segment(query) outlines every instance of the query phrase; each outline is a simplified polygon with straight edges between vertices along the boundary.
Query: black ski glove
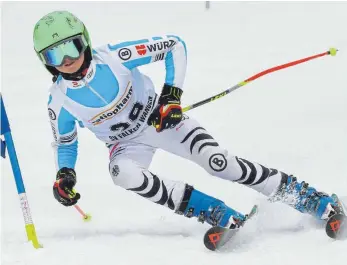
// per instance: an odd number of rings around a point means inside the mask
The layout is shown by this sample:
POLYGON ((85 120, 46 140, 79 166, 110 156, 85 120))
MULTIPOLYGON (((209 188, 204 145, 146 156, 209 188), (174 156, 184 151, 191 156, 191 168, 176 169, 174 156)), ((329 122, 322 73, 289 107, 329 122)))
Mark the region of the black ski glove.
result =
POLYGON ((182 119, 182 109, 180 103, 181 96, 183 92, 180 88, 172 86, 165 84, 163 88, 157 105, 151 114, 148 120, 148 125, 151 125, 155 127, 157 132, 160 132, 166 129, 170 129, 175 127, 182 119))
POLYGON ((80 194, 75 192, 76 191, 72 188, 75 186, 76 182, 76 174, 74 170, 74 169, 65 167, 60 169, 57 173, 56 180, 53 187, 53 193, 56 200, 60 203, 65 206, 71 206, 77 203, 77 202, 80 198, 80 194))

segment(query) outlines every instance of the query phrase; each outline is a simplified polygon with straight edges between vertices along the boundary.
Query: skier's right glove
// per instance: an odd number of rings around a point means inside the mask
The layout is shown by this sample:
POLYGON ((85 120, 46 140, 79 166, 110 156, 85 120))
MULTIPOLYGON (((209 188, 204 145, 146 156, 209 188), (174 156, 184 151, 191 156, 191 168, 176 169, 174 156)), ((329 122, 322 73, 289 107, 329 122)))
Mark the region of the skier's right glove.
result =
POLYGON ((76 191, 72 188, 75 186, 76 182, 76 174, 74 170, 75 169, 63 167, 57 173, 56 180, 53 187, 53 193, 56 200, 60 203, 65 206, 71 206, 77 203, 77 202, 80 198, 80 194, 75 192, 76 191))
POLYGON ((180 100, 183 92, 180 88, 172 86, 165 84, 163 88, 160 96, 158 102, 158 104, 153 111, 149 117, 147 121, 148 125, 151 125, 155 127, 157 132, 160 132, 166 129, 172 129, 181 122, 183 116, 182 113, 182 109, 180 105, 180 100))

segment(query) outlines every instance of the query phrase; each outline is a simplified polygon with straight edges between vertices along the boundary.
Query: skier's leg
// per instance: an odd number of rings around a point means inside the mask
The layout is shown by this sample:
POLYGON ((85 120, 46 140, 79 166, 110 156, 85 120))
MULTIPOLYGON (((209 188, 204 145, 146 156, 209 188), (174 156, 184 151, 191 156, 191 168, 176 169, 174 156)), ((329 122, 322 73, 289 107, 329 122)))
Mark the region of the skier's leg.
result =
POLYGON ((231 154, 220 146, 216 140, 196 121, 186 116, 184 120, 174 129, 170 130, 166 130, 160 133, 156 133, 155 130, 148 130, 147 134, 153 134, 153 137, 147 137, 152 145, 156 145, 162 149, 193 161, 201 166, 212 175, 245 185, 269 197, 273 200, 281 200, 302 212, 307 212, 315 216, 320 219, 325 219, 336 211, 336 204, 331 197, 324 193, 318 192, 313 187, 309 187, 307 183, 303 182, 299 183, 296 178, 278 170, 273 168, 269 168, 257 163, 249 161, 231 154))
POLYGON ((150 163, 155 152, 155 148, 146 145, 138 144, 132 144, 128 142, 126 143, 118 143, 109 147, 110 153, 110 159, 109 168, 110 174, 114 183, 115 184, 127 190, 132 191, 149 200, 174 210, 181 201, 185 187, 185 183, 159 178, 148 170, 150 163))
POLYGON ((149 165, 156 149, 148 145, 128 141, 127 143, 121 143, 110 146, 110 158, 109 171, 115 184, 133 192, 151 201, 169 208, 177 213, 182 214, 186 212, 186 216, 190 217, 194 216, 199 218, 199 221, 205 221, 212 225, 217 225, 225 227, 232 227, 241 225, 245 217, 241 214, 228 207, 221 201, 213 197, 207 195, 195 189, 191 186, 185 183, 178 181, 174 181, 162 178, 157 176, 148 170, 149 165), (195 212, 186 210, 188 205, 194 204, 195 212))

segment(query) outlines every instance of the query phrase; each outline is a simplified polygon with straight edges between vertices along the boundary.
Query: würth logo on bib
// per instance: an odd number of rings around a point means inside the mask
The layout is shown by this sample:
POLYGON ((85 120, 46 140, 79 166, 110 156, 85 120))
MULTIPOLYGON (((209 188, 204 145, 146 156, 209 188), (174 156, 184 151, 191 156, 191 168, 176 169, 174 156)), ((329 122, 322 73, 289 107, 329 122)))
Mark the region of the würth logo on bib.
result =
POLYGON ((88 121, 94 125, 98 125, 104 122, 105 121, 110 119, 125 109, 129 102, 133 93, 132 87, 129 81, 127 88, 124 93, 118 101, 110 108, 109 109, 98 114, 88 121))
POLYGON ((147 53, 146 46, 144 45, 136 45, 135 47, 137 51, 138 54, 141 55, 145 55, 147 53))

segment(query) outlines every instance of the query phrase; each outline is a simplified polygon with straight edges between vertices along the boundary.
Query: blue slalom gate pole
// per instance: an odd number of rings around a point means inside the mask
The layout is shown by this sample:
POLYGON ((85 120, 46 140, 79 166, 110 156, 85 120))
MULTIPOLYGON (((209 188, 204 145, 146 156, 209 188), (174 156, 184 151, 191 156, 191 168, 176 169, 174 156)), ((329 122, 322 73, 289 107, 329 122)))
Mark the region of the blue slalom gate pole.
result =
POLYGON ((39 244, 36 232, 35 227, 33 223, 31 213, 28 202, 26 194, 25 188, 18 161, 9 123, 2 96, 0 93, 1 117, 1 128, 0 126, 1 135, 4 135, 5 141, 1 140, 1 155, 4 159, 6 156, 6 148, 9 157, 19 197, 22 211, 24 219, 27 236, 29 241, 32 241, 33 247, 38 248, 43 247, 39 244))

